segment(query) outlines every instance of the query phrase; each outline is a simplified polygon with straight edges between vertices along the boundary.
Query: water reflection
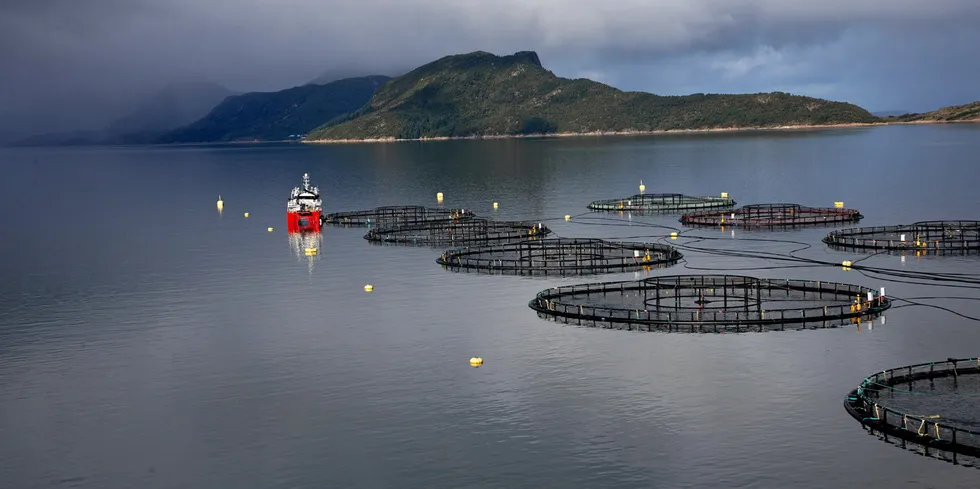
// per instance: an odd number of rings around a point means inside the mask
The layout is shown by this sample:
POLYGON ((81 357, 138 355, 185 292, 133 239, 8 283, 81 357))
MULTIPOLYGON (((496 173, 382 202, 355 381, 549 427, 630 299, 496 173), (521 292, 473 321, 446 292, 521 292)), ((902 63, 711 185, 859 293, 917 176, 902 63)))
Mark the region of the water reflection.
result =
POLYGON ((308 266, 308 273, 311 278, 315 264, 319 259, 322 246, 322 234, 319 232, 294 232, 288 234, 290 248, 299 263, 306 262, 308 266))

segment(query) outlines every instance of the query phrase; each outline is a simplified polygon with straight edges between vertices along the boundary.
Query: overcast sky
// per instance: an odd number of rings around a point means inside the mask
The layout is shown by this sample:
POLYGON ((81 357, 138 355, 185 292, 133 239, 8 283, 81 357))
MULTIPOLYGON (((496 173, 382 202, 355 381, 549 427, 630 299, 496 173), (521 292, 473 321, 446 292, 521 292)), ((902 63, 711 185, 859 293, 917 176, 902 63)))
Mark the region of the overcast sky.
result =
POLYGON ((545 67, 561 76, 594 78, 619 88, 664 93, 784 91, 853 102, 871 110, 924 110, 980 99, 980 0, 299 0, 3 0, 0 9, 0 139, 42 131, 100 127, 150 92, 174 80, 209 80, 237 91, 276 90, 307 82, 327 70, 355 69, 383 73, 401 72, 445 55, 481 50, 503 55, 526 49, 538 52, 545 67))

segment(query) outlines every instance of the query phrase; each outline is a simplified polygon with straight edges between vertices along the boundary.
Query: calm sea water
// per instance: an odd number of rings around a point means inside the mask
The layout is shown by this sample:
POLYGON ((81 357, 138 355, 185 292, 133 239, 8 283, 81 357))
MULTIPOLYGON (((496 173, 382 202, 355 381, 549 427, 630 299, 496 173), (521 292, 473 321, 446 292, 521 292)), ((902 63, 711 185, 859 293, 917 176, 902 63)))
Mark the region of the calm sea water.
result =
MULTIPOLYGON (((892 308, 881 322, 833 330, 714 335, 640 333, 567 326, 541 320, 526 305, 537 291, 557 284, 632 278, 633 273, 569 279, 448 273, 434 263, 440 249, 368 245, 361 229, 326 228, 314 260, 297 253, 285 231, 284 202, 305 171, 321 189, 328 212, 404 204, 435 205, 435 193, 445 192, 445 206, 462 206, 488 216, 543 221, 560 236, 652 237, 667 233, 643 223, 680 227, 674 216, 564 221, 561 216, 582 214, 591 200, 632 195, 642 178, 648 193, 729 194, 740 203, 789 202, 826 207, 839 200, 865 213, 862 225, 894 224, 927 219, 979 219, 980 125, 951 125, 728 135, 505 141, 476 141, 330 146, 24 149, 0 151, 0 437, 0 487, 170 488, 403 487, 801 487, 976 487, 980 472, 907 453, 865 434, 842 408, 843 397, 869 373, 888 367, 980 353, 980 324, 938 310, 919 307, 892 308), (485 358, 481 369, 468 366, 471 355, 485 358)), ((976 296, 975 291, 888 282, 836 267, 752 270, 786 263, 687 252, 687 262, 654 274, 721 273, 844 281, 880 288, 897 297, 976 296)), ((800 245, 742 239, 763 237, 812 243, 798 255, 838 261, 862 256, 828 250, 819 240, 829 229, 759 232, 711 230, 697 233, 720 238, 705 246, 788 252, 800 245)), ((907 270, 980 273, 980 257, 876 257, 862 263, 907 270)), ((980 317, 976 302, 952 299, 928 301, 980 317)))

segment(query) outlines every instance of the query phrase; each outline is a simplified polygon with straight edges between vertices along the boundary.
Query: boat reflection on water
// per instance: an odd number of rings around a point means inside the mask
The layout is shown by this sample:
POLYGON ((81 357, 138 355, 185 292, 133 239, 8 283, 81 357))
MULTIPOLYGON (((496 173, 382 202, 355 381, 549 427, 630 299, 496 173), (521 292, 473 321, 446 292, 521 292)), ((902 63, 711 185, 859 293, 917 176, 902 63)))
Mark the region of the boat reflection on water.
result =
POLYGON ((315 261, 319 259, 322 245, 322 234, 319 232, 292 232, 288 234, 290 247, 298 262, 306 261, 308 264, 308 270, 311 277, 315 261))

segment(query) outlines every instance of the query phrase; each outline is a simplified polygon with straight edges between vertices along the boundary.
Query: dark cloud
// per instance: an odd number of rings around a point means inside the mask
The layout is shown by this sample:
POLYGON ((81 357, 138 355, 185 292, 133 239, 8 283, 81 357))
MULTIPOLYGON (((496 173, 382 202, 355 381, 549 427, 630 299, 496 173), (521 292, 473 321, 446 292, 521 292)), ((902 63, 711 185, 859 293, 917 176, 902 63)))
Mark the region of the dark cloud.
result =
MULTIPOLYGON (((0 3, 0 134, 101 125, 151 92, 175 80, 210 80, 238 91, 274 90, 306 82, 329 71, 400 72, 447 54, 483 50, 504 54, 527 49, 538 51, 545 65, 564 77, 591 74, 619 87, 665 93, 806 88, 834 98, 849 98, 858 103, 899 103, 911 87, 888 77, 915 72, 917 87, 927 84, 934 91, 969 95, 969 80, 941 76, 949 72, 975 77, 964 54, 963 43, 977 42, 980 21, 979 0, 614 0, 343 0, 8 0, 0 3)), ((910 106, 939 99, 921 90, 908 96, 910 106)))

